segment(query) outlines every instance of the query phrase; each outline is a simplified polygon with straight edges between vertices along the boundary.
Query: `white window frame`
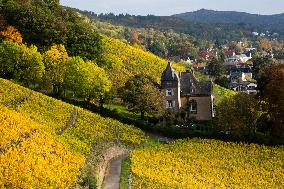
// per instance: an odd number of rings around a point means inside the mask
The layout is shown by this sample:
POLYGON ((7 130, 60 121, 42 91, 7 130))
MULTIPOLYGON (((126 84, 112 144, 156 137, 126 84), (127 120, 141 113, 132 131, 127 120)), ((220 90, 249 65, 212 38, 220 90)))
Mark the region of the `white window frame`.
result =
POLYGON ((167 100, 166 103, 166 108, 170 108, 168 109, 172 108, 175 108, 175 101, 171 100, 167 100))
POLYGON ((174 96, 174 92, 173 89, 166 89, 166 96, 174 96))
POLYGON ((196 100, 194 100, 192 101, 196 103, 196 107, 194 110, 193 106, 194 107, 192 102, 190 105, 190 111, 189 109, 191 115, 192 114, 197 114, 198 108, 198 104, 196 100))

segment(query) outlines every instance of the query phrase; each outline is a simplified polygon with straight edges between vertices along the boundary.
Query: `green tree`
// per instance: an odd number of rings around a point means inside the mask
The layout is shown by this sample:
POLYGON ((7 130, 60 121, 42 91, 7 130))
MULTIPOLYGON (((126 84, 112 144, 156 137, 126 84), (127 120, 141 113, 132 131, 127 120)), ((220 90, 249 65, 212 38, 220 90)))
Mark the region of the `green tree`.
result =
POLYGON ((253 68, 252 70, 254 78, 254 79, 258 80, 261 74, 262 74, 266 67, 270 65, 271 63, 272 65, 273 59, 271 57, 265 56, 267 57, 254 57, 252 60, 253 64, 253 68))
POLYGON ((221 76, 217 78, 216 77, 215 83, 221 86, 221 87, 228 88, 228 86, 230 82, 228 78, 224 75, 222 76, 221 76))
POLYGON ((65 42, 66 38, 66 25, 60 15, 55 15, 55 12, 58 12, 57 9, 49 7, 45 1, 37 0, 18 1, 14 0, 5 1, 3 8, 4 16, 8 24, 15 26, 19 30, 26 42, 30 44, 34 44, 42 50, 50 46, 54 43, 57 44, 61 44, 65 42))
POLYGON ((67 35, 68 33, 68 39, 66 43, 66 47, 69 54, 73 56, 79 56, 83 58, 85 60, 95 60, 99 65, 103 65, 103 58, 101 57, 102 51, 102 47, 101 37, 98 32, 97 32, 91 28, 91 27, 84 23, 80 23, 79 21, 75 21, 77 22, 69 25, 67 35))
POLYGON ((152 79, 149 77, 141 75, 137 75, 132 78, 128 80, 122 90, 122 98, 124 102, 128 105, 128 108, 132 111, 141 113, 141 119, 144 120, 145 118, 145 113, 151 114, 154 115, 159 116, 163 115, 165 110, 164 105, 164 95, 160 91, 155 85, 152 79))
POLYGON ((208 66, 208 69, 209 75, 215 78, 217 78, 221 77, 224 73, 225 72, 224 63, 221 61, 215 58, 212 58, 209 62, 207 66, 208 66))
POLYGON ((259 81, 261 81, 257 84, 260 85, 260 95, 261 99, 268 102, 268 111, 270 115, 271 124, 272 128, 272 141, 273 143, 284 144, 284 88, 284 63, 282 62, 283 63, 278 62, 267 67, 265 69, 261 75, 259 81))
POLYGON ((231 98, 224 99, 217 107, 216 110, 216 125, 218 130, 231 132, 231 134, 240 137, 254 137, 258 126, 258 121, 260 117, 261 117, 263 113, 260 108, 257 101, 253 95, 243 93, 239 93, 231 98))
POLYGON ((160 57, 166 57, 168 52, 167 51, 165 44, 166 43, 163 43, 157 40, 151 39, 149 39, 148 44, 149 42, 148 49, 150 51, 154 54, 160 57))
POLYGON ((10 79, 14 79, 28 85, 35 84, 40 81, 44 73, 44 68, 45 68, 43 63, 41 54, 37 50, 36 46, 26 47, 25 45, 21 45, 15 42, 9 41, 3 41, 0 45, 0 76, 4 78, 10 79))
POLYGON ((74 94, 78 97, 84 98, 89 103, 93 100, 95 100, 102 103, 104 98, 106 98, 111 89, 111 83, 106 73, 103 69, 99 67, 93 62, 87 61, 85 62, 82 58, 78 57, 74 57, 71 61, 71 65, 68 69, 66 76, 66 87, 74 92, 74 94))
POLYGON ((29 48, 23 45, 22 46, 22 53, 20 69, 19 80, 28 86, 30 86, 33 84, 38 84, 41 80, 45 72, 45 67, 43 61, 42 55, 37 51, 37 47, 33 45, 29 47, 29 48))
POLYGON ((67 69, 70 65, 70 62, 71 58, 69 57, 65 48, 63 45, 53 45, 50 49, 43 54, 44 62, 46 69, 46 71, 44 77, 44 81, 47 85, 51 87, 52 89, 53 94, 58 96, 59 97, 63 95, 64 89, 65 76, 67 69))
POLYGON ((27 43, 37 45, 42 52, 54 44, 63 44, 66 48, 68 53, 72 56, 80 56, 85 59, 98 61, 100 64, 102 50, 101 43, 101 37, 90 24, 86 22, 84 18, 79 16, 76 12, 68 8, 65 8, 60 5, 58 0, 26 0, 22 1, 14 0, 8 0, 3 3, 3 17, 7 23, 16 27, 20 32, 27 43))
POLYGON ((9 79, 15 78, 15 76, 17 75, 19 68, 20 63, 21 65, 21 49, 20 45, 11 41, 3 41, 0 46, 0 69, 1 77, 9 79))

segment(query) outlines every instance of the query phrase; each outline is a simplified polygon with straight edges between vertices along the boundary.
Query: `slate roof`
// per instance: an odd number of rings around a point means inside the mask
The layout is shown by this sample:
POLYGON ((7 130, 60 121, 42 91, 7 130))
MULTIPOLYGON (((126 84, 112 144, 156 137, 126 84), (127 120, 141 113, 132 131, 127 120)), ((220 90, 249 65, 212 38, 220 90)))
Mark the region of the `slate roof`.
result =
POLYGON ((213 90, 213 86, 211 81, 199 81, 194 75, 192 70, 190 70, 186 72, 181 72, 180 75, 173 69, 170 63, 169 63, 166 68, 162 75, 161 81, 177 81, 180 83, 181 95, 182 96, 209 96, 211 95, 213 90))
POLYGON ((178 73, 173 69, 170 62, 169 62, 167 66, 162 75, 162 78, 161 79, 165 81, 179 81, 178 73))
POLYGON ((200 81, 196 79, 193 75, 193 73, 188 71, 189 72, 183 72, 182 71, 180 80, 181 92, 181 96, 210 96, 212 92, 213 87, 211 82, 209 81, 200 81))
POLYGON ((229 84, 229 88, 233 88, 239 86, 247 86, 251 84, 258 85, 254 83, 249 81, 241 81, 243 82, 235 83, 231 83, 229 84))

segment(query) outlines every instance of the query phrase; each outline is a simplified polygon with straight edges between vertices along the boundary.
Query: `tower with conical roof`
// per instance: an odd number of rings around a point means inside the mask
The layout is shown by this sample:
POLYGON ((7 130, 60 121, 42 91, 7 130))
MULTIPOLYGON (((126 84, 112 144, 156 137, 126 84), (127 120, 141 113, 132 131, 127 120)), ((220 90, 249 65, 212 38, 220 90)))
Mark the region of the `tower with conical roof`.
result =
POLYGON ((172 109, 173 111, 177 111, 179 110, 181 106, 180 91, 180 79, 178 73, 172 68, 172 64, 169 62, 167 66, 162 75, 161 80, 161 89, 164 94, 165 94, 166 98, 165 105, 167 109, 172 109))
POLYGON ((177 73, 169 62, 162 75, 161 80, 161 90, 166 98, 164 103, 166 108, 182 115, 181 119, 190 119, 200 121, 207 121, 211 120, 214 115, 213 104, 214 99, 212 82, 208 81, 200 81, 196 78, 195 78, 193 70, 188 70, 184 72, 177 73))

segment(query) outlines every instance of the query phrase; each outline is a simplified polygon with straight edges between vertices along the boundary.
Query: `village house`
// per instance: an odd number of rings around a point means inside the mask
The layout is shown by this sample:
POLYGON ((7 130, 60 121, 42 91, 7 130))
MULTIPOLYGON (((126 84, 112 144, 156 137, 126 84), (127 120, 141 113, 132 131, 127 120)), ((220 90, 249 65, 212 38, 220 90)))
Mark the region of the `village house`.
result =
POLYGON ((230 83, 228 86, 229 89, 240 92, 244 92, 249 94, 253 93, 257 93, 257 86, 256 81, 253 80, 253 75, 250 68, 236 68, 231 70, 230 69, 230 73, 229 77, 230 83))
POLYGON ((227 64, 234 63, 245 63, 249 60, 252 59, 252 54, 251 52, 247 54, 234 55, 229 57, 225 59, 225 61, 227 64))
POLYGON ((213 92, 213 87, 212 82, 208 81, 200 81, 196 79, 192 70, 187 70, 189 71, 178 73, 172 66, 170 62, 164 71, 162 75, 161 82, 161 91, 165 94, 166 98, 165 103, 165 107, 169 110, 179 113, 185 113, 187 117, 193 118, 199 121, 206 121, 211 120, 214 115, 213 110, 213 99, 214 101, 213 92))
POLYGON ((192 64, 192 68, 196 71, 203 72, 206 70, 206 65, 203 63, 194 63, 196 64, 192 64))
POLYGON ((198 54, 199 57, 205 60, 209 60, 213 58, 218 56, 218 52, 215 50, 211 48, 205 48, 203 49, 199 49, 198 54))
POLYGON ((243 92, 249 94, 256 94, 257 92, 257 84, 253 82, 247 81, 242 81, 240 82, 234 83, 230 83, 228 87, 229 89, 239 92, 243 92))

